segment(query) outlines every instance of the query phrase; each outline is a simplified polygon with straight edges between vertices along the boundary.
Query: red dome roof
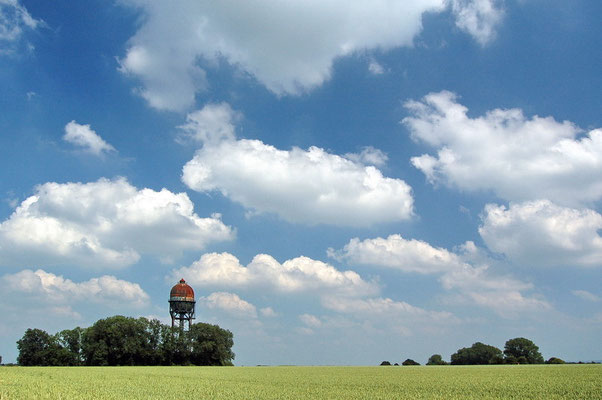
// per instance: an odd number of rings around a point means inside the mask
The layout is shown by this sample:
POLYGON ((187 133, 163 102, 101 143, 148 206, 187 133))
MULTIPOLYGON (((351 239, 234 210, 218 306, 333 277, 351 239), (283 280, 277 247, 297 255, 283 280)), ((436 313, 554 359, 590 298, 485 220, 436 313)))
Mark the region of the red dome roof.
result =
POLYGON ((179 283, 173 286, 170 293, 170 301, 194 301, 194 290, 186 283, 184 279, 181 279, 179 283))

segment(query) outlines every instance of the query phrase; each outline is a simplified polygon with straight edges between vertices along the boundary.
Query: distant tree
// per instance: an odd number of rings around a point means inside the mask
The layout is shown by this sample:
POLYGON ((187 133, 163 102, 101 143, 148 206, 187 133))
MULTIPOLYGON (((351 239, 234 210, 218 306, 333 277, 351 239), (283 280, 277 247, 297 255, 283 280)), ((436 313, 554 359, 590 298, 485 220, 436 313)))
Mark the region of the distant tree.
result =
POLYGON ((380 366, 389 366, 392 364, 388 361, 382 361, 380 364, 380 366))
POLYGON ((399 364, 398 363, 394 363, 394 366, 399 366, 399 364))
POLYGON ((559 358, 555 357, 552 357, 545 361, 546 364, 565 364, 565 361, 559 358))
POLYGON ((162 325, 161 328, 161 342, 159 352, 161 356, 161 360, 160 364, 165 365, 183 365, 190 364, 189 357, 190 353, 188 337, 185 332, 182 332, 179 328, 162 325))
POLYGON ((188 334, 191 346, 190 363, 198 365, 231 366, 236 355, 232 352, 233 340, 233 334, 228 330, 223 329, 218 326, 204 323, 197 323, 192 325, 188 334))
POLYGON ((427 365, 448 365, 446 364, 448 363, 443 360, 441 355, 437 354, 433 354, 428 360, 426 364, 427 365))
POLYGON ((518 338, 510 339, 505 343, 504 354, 506 357, 521 364, 540 364, 544 362, 543 358, 538 347, 531 340, 520 337, 518 338))
POLYGON ((62 352, 64 355, 63 363, 60 365, 76 366, 81 365, 82 361, 81 350, 83 328, 77 327, 71 330, 67 329, 60 332, 55 336, 58 343, 62 348, 67 350, 62 352))
POLYGON ((147 365, 147 356, 150 346, 146 332, 145 318, 135 319, 130 317, 118 316, 115 316, 100 320, 84 331, 82 339, 82 353, 84 357, 86 365, 114 366, 121 365, 147 365))
POLYGON ((496 354, 489 360, 489 364, 504 364, 505 362, 505 360, 502 354, 496 354))
POLYGON ((144 352, 142 355, 144 365, 159 365, 163 364, 162 341, 163 336, 162 333, 165 326, 161 324, 161 322, 156 319, 149 320, 145 318, 140 318, 139 321, 144 327, 146 339, 145 340, 144 352))
POLYGON ((411 366, 420 365, 419 363, 411 359, 407 359, 401 363, 403 364, 401 365, 406 366, 411 366))
POLYGON ((451 356, 451 365, 484 365, 489 364, 492 359, 494 360, 502 356, 502 351, 496 347, 484 344, 480 342, 476 342, 469 348, 463 348, 459 350, 451 356))
POLYGON ((80 365, 110 366, 117 365, 232 365, 235 355, 232 350, 233 344, 232 332, 210 324, 200 323, 192 325, 188 332, 162 324, 157 320, 119 316, 114 316, 96 321, 93 325, 86 329, 76 328, 59 332, 55 336, 39 329, 28 329, 21 340, 17 342, 19 352, 18 361, 20 365, 61 365, 65 366, 80 365))
POLYGON ((38 329, 27 329, 22 338, 16 342, 19 353, 17 359, 17 363, 22 366, 49 365, 48 354, 52 344, 53 338, 45 331, 38 329))
POLYGON ((55 335, 51 335, 44 331, 39 329, 28 329, 25 333, 21 340, 17 341, 17 345, 19 352, 17 360, 19 365, 28 366, 64 366, 79 365, 78 356, 72 353, 69 347, 63 344, 64 339, 62 335, 65 331, 55 335))

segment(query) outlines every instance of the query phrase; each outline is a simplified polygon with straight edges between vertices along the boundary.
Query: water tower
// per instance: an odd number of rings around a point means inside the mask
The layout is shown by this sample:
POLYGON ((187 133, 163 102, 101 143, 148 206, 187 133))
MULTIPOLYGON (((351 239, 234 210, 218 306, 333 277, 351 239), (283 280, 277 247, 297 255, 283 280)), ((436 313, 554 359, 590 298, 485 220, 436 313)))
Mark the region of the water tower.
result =
POLYGON ((190 329, 192 321, 195 317, 195 309, 194 290, 186 283, 184 279, 181 279, 178 284, 174 285, 172 289, 171 289, 169 302, 170 306, 170 312, 173 328, 175 325, 175 321, 178 320, 179 322, 180 329, 185 329, 185 321, 188 321, 188 329, 190 329))

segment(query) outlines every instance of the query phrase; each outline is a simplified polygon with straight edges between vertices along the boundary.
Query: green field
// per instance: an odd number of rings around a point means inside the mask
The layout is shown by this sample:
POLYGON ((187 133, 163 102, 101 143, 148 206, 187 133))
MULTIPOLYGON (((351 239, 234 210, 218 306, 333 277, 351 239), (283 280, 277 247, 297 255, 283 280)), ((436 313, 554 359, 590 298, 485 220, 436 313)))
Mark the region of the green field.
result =
POLYGON ((0 399, 221 399, 490 399, 602 399, 602 365, 526 365, 519 366, 373 367, 4 367, 0 368, 0 399))

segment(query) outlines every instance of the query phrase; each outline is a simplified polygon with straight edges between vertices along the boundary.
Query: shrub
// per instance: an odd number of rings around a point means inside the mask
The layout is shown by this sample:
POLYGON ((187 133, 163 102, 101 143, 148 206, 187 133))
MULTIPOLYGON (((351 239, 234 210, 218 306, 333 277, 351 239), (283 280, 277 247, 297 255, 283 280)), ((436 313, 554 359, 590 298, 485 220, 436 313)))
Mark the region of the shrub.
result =
POLYGON ((447 362, 443 361, 441 355, 437 354, 433 354, 428 360, 426 364, 427 365, 447 365, 447 362))

